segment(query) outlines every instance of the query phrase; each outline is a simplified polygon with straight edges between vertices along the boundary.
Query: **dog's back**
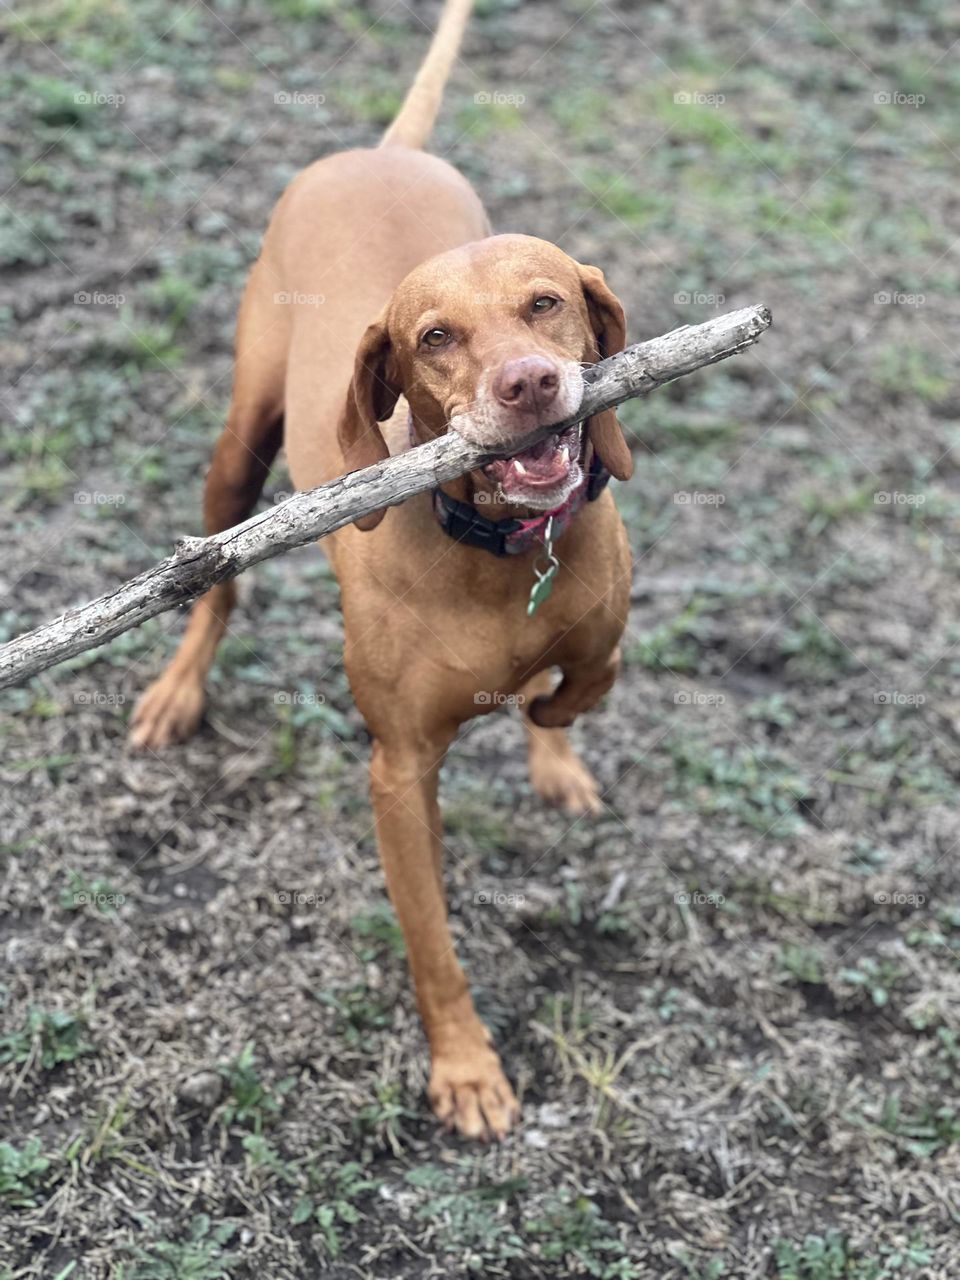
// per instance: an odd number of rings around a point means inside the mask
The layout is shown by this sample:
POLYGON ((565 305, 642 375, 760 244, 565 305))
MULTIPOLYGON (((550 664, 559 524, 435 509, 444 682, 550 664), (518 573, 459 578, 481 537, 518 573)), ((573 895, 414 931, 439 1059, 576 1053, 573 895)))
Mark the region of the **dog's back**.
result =
POLYGON ((427 55, 402 106, 378 147, 333 154, 312 164, 295 179, 276 206, 243 301, 239 332, 244 347, 271 349, 269 400, 282 400, 285 444, 291 475, 298 489, 328 482, 344 469, 334 430, 353 368, 354 356, 366 325, 378 315, 402 279, 417 265, 440 252, 488 235, 490 228, 483 207, 467 181, 448 163, 419 149, 428 141, 472 5, 472 0, 449 0, 427 55))
POLYGON ((355 354, 366 326, 377 317, 402 279, 415 267, 436 254, 489 234, 489 225, 481 203, 465 179, 443 159, 397 146, 337 154, 316 163, 303 173, 285 194, 265 238, 262 259, 251 278, 249 302, 264 332, 277 322, 276 291, 291 297, 284 391, 285 441, 292 478, 299 489, 324 483, 342 472, 344 464, 336 441, 336 423, 353 369, 355 354))

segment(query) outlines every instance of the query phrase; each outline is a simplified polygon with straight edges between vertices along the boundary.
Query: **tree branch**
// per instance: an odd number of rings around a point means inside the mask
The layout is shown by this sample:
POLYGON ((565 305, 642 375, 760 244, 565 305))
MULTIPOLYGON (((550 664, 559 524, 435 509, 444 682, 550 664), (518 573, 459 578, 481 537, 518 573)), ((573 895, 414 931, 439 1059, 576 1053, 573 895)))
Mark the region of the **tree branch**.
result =
MULTIPOLYGON (((330 534, 367 513, 398 504, 416 494, 453 479, 490 461, 498 454, 472 445, 452 433, 315 489, 302 492, 228 530, 206 538, 182 538, 172 556, 97 599, 0 647, 0 689, 16 684, 68 658, 98 646, 155 615, 192 600, 218 582, 229 579, 254 564, 330 534)), ((546 436, 603 409, 613 407, 703 367, 744 351, 770 326, 773 317, 764 305, 756 305, 638 344, 584 371, 585 393, 576 417, 539 431, 511 445, 510 452, 518 452, 546 436)))

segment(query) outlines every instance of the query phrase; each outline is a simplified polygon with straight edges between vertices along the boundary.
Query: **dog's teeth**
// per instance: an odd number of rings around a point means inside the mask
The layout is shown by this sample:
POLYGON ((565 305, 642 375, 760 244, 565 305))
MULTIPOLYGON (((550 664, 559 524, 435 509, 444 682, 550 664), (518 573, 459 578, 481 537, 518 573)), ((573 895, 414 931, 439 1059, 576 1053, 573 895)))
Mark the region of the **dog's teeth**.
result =
POLYGON ((514 464, 518 473, 521 475, 525 476, 528 474, 527 469, 521 461, 515 459, 514 464))

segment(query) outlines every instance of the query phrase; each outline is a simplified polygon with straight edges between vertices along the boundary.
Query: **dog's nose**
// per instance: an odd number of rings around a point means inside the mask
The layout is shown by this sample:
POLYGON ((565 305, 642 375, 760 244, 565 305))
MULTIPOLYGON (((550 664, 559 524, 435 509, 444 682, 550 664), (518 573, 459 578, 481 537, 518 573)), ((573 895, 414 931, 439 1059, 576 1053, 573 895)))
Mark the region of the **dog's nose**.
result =
POLYGON ((559 387, 559 371, 552 361, 544 357, 531 355, 510 360, 504 363, 493 382, 492 391, 496 400, 506 407, 525 413, 541 412, 549 406, 556 397, 559 387))

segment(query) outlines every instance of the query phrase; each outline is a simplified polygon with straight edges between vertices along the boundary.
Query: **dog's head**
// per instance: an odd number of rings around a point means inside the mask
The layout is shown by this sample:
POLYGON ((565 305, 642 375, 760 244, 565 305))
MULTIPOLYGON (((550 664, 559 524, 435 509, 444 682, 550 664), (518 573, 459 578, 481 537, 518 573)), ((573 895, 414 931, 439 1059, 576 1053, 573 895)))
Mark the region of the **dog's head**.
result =
MULTIPOLYGON (((464 246, 423 262, 402 281, 381 316, 368 327, 361 341, 338 435, 347 470, 356 470, 389 456, 378 422, 390 418, 401 393, 410 405, 418 438, 431 439, 451 428, 474 444, 499 448, 576 413, 583 395, 582 367, 622 350, 625 344, 624 310, 598 268, 581 265, 550 243, 525 235, 500 235, 464 246)), ((497 490, 508 503, 548 510, 559 505, 580 481, 583 446, 579 428, 572 428, 524 452, 493 462, 483 470, 481 482, 497 490)), ((614 477, 626 480, 632 472, 632 458, 613 409, 591 417, 584 426, 595 451, 614 477)), ((382 517, 382 511, 357 522, 360 528, 373 528, 382 517)))

